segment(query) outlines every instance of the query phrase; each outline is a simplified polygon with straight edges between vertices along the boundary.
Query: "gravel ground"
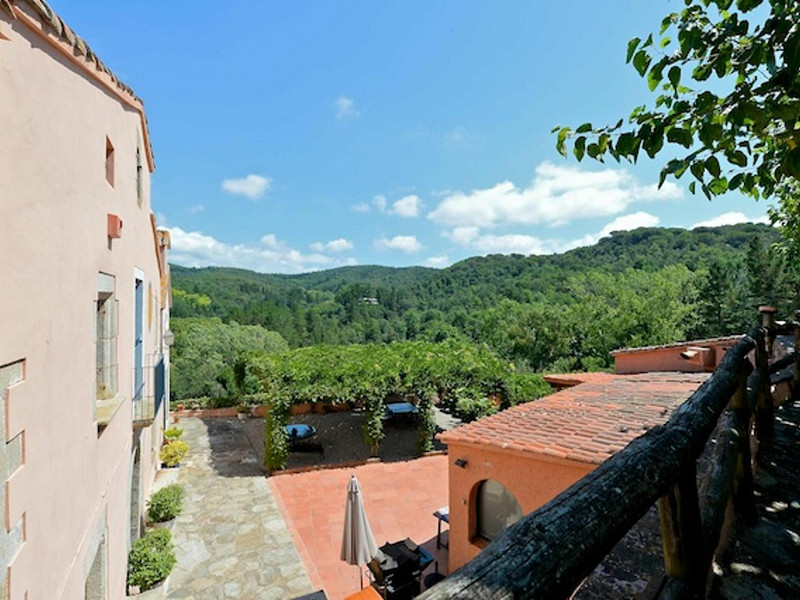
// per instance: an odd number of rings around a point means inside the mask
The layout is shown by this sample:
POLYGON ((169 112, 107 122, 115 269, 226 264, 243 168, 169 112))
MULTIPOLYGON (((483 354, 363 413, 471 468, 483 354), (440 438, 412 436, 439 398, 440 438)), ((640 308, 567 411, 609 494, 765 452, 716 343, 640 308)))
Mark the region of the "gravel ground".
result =
MULTIPOLYGON (((290 453, 287 463, 287 468, 294 468, 323 465, 332 465, 366 461, 369 457, 369 449, 364 441, 363 426, 366 418, 363 412, 350 411, 322 414, 311 413, 289 417, 289 423, 313 425, 318 433, 310 441, 322 446, 325 452, 295 451, 290 453)), ((379 454, 381 461, 386 462, 405 460, 418 456, 416 451, 419 428, 417 422, 408 424, 384 422, 385 437, 381 443, 379 454)), ((243 422, 244 430, 258 457, 259 464, 263 464, 264 452, 264 418, 252 418, 243 422)), ((443 450, 447 447, 434 440, 435 450, 443 450)))

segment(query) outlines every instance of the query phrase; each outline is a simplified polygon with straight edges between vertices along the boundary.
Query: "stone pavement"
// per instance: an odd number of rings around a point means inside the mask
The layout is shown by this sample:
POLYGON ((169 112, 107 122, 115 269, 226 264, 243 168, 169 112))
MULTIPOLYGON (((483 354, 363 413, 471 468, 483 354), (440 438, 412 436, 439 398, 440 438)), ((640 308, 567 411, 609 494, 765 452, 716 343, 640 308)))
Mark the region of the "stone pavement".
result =
POLYGON ((168 598, 190 600, 240 598, 274 600, 283 600, 312 591, 311 583, 263 474, 239 422, 235 419, 215 419, 183 418, 178 425, 184 428, 184 440, 189 444, 190 450, 180 469, 179 481, 185 489, 184 511, 177 519, 173 531, 176 549, 177 563, 169 580, 168 598))

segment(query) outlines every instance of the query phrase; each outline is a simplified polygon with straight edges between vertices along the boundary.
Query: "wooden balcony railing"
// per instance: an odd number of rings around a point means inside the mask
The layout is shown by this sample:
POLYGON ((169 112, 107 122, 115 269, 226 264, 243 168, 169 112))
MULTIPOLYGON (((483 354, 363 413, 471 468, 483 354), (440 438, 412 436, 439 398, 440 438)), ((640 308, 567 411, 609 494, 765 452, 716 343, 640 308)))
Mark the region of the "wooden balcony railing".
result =
POLYGON ((502 533, 474 559, 419 597, 425 600, 482 599, 568 598, 609 552, 657 501, 659 508, 666 578, 659 595, 662 599, 702 597, 730 501, 738 515, 748 521, 755 518, 751 455, 751 431, 761 440, 772 437, 774 412, 770 389, 770 375, 795 363, 794 384, 800 380, 795 352, 769 365, 769 359, 776 334, 794 332, 796 345, 800 329, 793 323, 777 328, 770 312, 765 312, 762 327, 753 330, 731 349, 709 379, 674 413, 667 423, 648 431, 561 494, 502 533), (696 461, 720 422, 712 461, 698 492, 696 461), (755 368, 747 356, 755 350, 755 368))

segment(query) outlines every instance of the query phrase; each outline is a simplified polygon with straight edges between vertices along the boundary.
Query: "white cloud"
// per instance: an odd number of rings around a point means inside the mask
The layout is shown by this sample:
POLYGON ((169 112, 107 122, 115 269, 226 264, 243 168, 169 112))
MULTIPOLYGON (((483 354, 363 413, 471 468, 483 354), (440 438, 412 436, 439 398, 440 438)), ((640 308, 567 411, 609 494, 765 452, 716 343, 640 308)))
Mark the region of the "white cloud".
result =
POLYGON ((276 273, 296 273, 348 264, 352 264, 352 259, 338 260, 318 253, 306 254, 292 248, 284 241, 280 240, 273 234, 268 234, 253 243, 227 244, 199 231, 188 232, 178 227, 170 227, 172 246, 170 253, 170 262, 190 267, 213 266, 224 266, 244 268, 261 272, 276 273))
POLYGON ((417 217, 422 206, 422 201, 417 195, 408 195, 394 202, 390 211, 390 213, 398 216, 410 218, 417 217))
POLYGON ((362 213, 370 212, 370 208, 369 204, 365 203, 361 203, 350 206, 352 211, 362 213))
POLYGON ((726 225, 732 225, 742 223, 758 223, 769 224, 770 222, 768 216, 764 215, 755 218, 747 217, 744 213, 738 212, 727 212, 708 220, 695 223, 695 224, 690 227, 693 229, 700 227, 714 227, 726 225))
POLYGON ((656 227, 659 223, 659 218, 648 213, 642 211, 618 217, 608 224, 595 234, 589 234, 579 239, 570 242, 565 249, 569 249, 581 246, 587 246, 595 244, 601 239, 610 235, 615 231, 628 231, 642 227, 656 227))
POLYGON ((190 207, 187 210, 188 213, 193 215, 196 214, 201 213, 205 211, 205 206, 202 204, 198 204, 190 207))
POLYGON ((479 233, 480 231, 478 227, 457 227, 443 235, 455 243, 461 245, 468 245, 473 241, 479 237, 479 233))
POLYGON ((385 212, 387 205, 387 200, 385 196, 381 195, 377 195, 373 197, 372 204, 381 212, 385 212))
POLYGON ((463 126, 456 126, 445 134, 443 140, 444 147, 450 150, 468 150, 472 149, 476 146, 474 136, 463 126))
POLYGON ((519 234, 493 235, 489 234, 478 237, 471 244, 472 247, 486 254, 514 254, 534 255, 547 254, 558 252, 560 244, 556 241, 550 240, 542 240, 534 236, 519 234))
POLYGON ((425 260, 423 264, 426 266, 436 268, 442 268, 447 266, 451 263, 447 255, 442 255, 440 256, 432 256, 425 260))
POLYGON ((354 245, 351 241, 344 238, 339 238, 325 243, 319 242, 315 242, 310 245, 311 249, 316 252, 341 252, 353 249, 354 245))
POLYGON ((255 174, 251 174, 242 178, 224 179, 222 182, 222 189, 231 194, 244 196, 252 200, 260 198, 269 189, 271 182, 271 178, 255 174))
POLYGON ((355 108, 353 99, 349 97, 342 95, 335 100, 336 116, 337 120, 344 120, 356 117, 360 115, 360 112, 355 108))
POLYGON ((545 161, 536 168, 534 180, 522 190, 509 181, 501 182, 490 188, 473 190, 469 193, 457 192, 445 197, 427 217, 433 221, 452 227, 476 226, 481 227, 509 224, 533 224, 562 225, 577 219, 613 215, 623 212, 630 204, 639 201, 676 199, 682 196, 682 189, 671 182, 666 182, 659 191, 655 185, 642 186, 626 171, 609 169, 594 172, 582 171, 576 167, 555 165, 545 161))
POLYGON ((422 245, 415 236, 407 236, 399 235, 389 239, 384 237, 375 241, 375 246, 379 249, 388 249, 399 250, 406 253, 413 253, 423 249, 422 245))
POLYGON ((560 253, 577 247, 591 245, 597 243, 600 239, 609 235, 614 231, 626 231, 642 227, 656 226, 659 222, 658 217, 645 212, 637 212, 614 219, 599 231, 574 240, 544 239, 534 236, 523 234, 506 234, 502 235, 480 234, 479 227, 459 227, 445 233, 445 237, 460 246, 467 247, 485 254, 515 254, 534 255, 560 253))

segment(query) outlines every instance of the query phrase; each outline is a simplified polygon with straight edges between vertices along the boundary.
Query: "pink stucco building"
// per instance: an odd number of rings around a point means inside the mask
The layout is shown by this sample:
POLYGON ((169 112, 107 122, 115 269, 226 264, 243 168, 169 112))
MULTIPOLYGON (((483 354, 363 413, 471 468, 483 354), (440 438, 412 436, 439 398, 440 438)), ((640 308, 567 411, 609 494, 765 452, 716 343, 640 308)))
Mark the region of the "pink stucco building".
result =
POLYGON ((150 206, 150 176, 153 160, 142 103, 41 0, 3 0, 0 4, 0 446, 0 599, 114 599, 124 597, 129 544, 139 535, 144 504, 158 468, 167 393, 169 305, 168 233, 157 230, 150 206))

